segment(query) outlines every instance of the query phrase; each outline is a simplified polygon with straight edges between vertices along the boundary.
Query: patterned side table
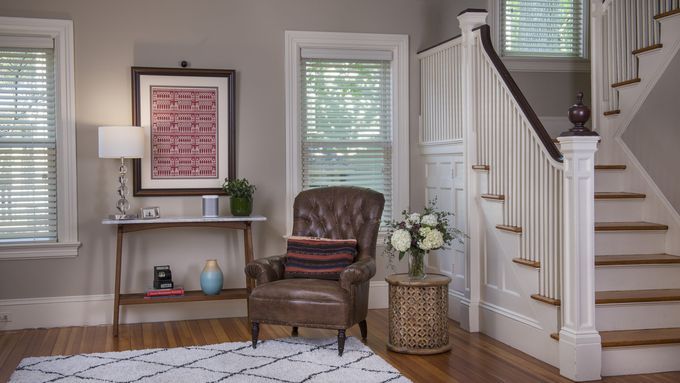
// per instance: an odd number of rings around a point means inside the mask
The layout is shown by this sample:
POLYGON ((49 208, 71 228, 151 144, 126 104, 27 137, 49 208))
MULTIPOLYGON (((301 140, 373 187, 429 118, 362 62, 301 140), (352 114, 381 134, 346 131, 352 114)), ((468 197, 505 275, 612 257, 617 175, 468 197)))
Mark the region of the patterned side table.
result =
POLYGON ((389 288, 389 337, 387 347, 389 351, 412 354, 433 354, 445 352, 450 350, 448 327, 448 285, 451 280, 448 276, 437 274, 428 274, 424 279, 416 280, 411 280, 407 274, 394 274, 386 277, 389 288))

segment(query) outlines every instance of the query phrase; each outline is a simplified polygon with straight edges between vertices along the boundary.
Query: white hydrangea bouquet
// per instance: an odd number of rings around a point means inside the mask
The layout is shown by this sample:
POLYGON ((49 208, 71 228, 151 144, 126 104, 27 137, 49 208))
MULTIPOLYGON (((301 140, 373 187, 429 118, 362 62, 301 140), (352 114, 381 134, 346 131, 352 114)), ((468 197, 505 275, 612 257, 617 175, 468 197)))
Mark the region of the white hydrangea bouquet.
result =
POLYGON ((390 266, 396 254, 401 261, 405 255, 409 254, 408 262, 409 270, 409 276, 414 279, 421 279, 426 277, 424 261, 425 256, 429 251, 448 247, 454 239, 462 240, 464 233, 450 225, 449 218, 453 213, 436 210, 436 199, 429 202, 429 206, 425 207, 423 213, 414 213, 402 212, 403 220, 398 220, 387 221, 388 228, 385 240, 385 253, 389 258, 390 266))

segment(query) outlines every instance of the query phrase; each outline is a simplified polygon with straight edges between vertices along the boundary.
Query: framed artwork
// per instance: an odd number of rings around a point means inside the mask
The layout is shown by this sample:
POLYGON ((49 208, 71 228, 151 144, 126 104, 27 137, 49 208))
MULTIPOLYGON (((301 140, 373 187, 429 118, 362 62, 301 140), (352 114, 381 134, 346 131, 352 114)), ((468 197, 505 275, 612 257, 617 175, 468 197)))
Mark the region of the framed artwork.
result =
POLYGON ((133 195, 138 196, 170 196, 224 194, 221 186, 225 179, 233 179, 235 175, 235 70, 226 70, 132 67, 132 96, 133 124, 145 128, 146 146, 144 157, 133 161, 133 195))

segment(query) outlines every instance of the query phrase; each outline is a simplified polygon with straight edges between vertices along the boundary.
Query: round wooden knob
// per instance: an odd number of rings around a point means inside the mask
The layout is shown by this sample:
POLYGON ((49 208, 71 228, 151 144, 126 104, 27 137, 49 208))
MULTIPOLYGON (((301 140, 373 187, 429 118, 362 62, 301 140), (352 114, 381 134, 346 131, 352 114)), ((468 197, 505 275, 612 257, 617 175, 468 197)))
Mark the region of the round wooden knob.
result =
POLYGON ((573 126, 570 130, 562 133, 561 136, 596 136, 597 134, 586 127, 585 124, 589 119, 591 113, 589 108, 583 104, 583 92, 577 92, 577 102, 569 108, 568 117, 573 126))

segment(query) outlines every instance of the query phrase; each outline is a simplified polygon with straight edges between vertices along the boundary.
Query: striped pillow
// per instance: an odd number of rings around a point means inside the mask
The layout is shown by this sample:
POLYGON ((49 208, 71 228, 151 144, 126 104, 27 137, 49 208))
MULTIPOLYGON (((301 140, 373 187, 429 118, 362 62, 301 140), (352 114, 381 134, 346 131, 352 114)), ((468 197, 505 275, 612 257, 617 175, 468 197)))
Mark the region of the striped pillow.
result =
POLYGON ((341 272, 348 266, 352 264, 357 253, 357 243, 356 239, 332 239, 309 237, 300 237, 292 236, 288 238, 287 247, 287 255, 285 267, 285 278, 310 278, 338 280, 341 272))

